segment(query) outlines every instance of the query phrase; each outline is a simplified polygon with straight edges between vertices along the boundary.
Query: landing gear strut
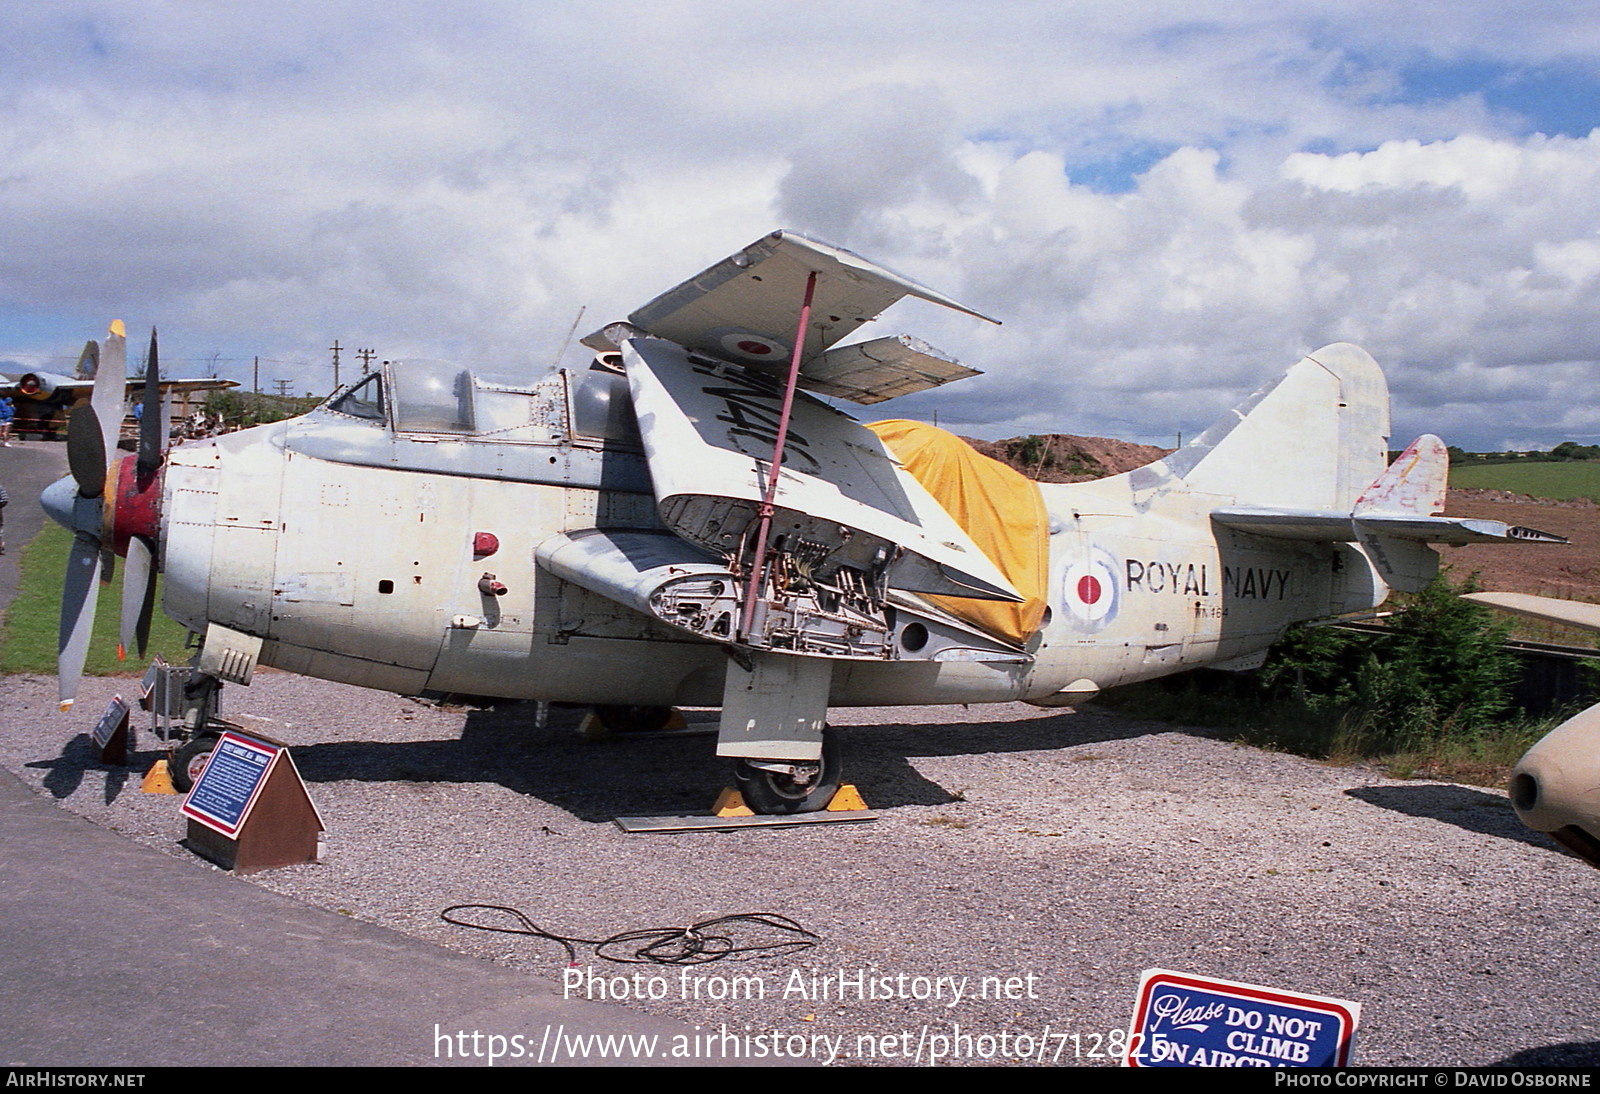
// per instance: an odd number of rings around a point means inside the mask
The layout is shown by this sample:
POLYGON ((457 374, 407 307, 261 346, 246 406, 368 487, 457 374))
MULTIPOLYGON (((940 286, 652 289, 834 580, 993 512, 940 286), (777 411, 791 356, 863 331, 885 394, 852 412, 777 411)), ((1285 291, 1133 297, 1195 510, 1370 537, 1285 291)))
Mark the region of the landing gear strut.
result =
POLYGON ((198 779, 215 748, 221 732, 230 727, 217 716, 222 681, 212 674, 195 671, 191 666, 169 670, 182 679, 181 728, 173 725, 164 735, 168 741, 181 738, 183 743, 174 749, 168 764, 168 770, 174 789, 181 793, 187 793, 198 779))

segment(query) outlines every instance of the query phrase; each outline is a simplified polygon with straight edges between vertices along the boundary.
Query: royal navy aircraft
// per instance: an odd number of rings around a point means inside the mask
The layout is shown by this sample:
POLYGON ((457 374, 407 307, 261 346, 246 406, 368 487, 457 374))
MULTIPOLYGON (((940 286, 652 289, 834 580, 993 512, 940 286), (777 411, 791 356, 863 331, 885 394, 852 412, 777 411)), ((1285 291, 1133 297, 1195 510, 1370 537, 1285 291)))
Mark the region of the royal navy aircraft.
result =
MULTIPOLYGON (((100 344, 90 339, 81 353, 73 378, 41 370, 23 373, 13 380, 0 375, 0 396, 16 400, 15 430, 19 434, 32 432, 44 437, 57 435, 59 415, 75 404, 89 398, 99 372, 100 344)), ((175 395, 185 398, 203 392, 237 387, 235 381, 213 378, 169 379, 160 381, 160 390, 167 406, 175 395)), ((125 364, 118 378, 125 400, 133 398, 144 389, 142 380, 126 380, 125 364)), ((111 335, 121 337, 124 333, 119 326, 111 335)))
POLYGON ((1387 467, 1388 395, 1382 371, 1362 349, 1338 343, 1311 353, 1178 453, 1125 475, 1074 485, 1039 485, 977 455, 950 434, 911 422, 862 424, 818 395, 869 405, 976 374, 912 336, 850 339, 885 308, 908 295, 984 319, 953 299, 839 247, 779 230, 584 339, 591 365, 507 384, 443 360, 392 361, 302 417, 172 449, 147 431, 136 454, 116 460, 102 403, 71 422, 72 475, 46 490, 45 507, 76 534, 63 605, 60 678, 63 705, 77 688, 94 603, 87 592, 111 552, 129 557, 122 640, 142 646, 157 566, 164 574, 164 611, 202 638, 180 771, 203 756, 218 682, 247 682, 257 664, 402 694, 452 693, 594 705, 611 723, 658 724, 675 704, 721 707, 716 753, 734 759, 739 788, 757 813, 821 809, 841 782, 838 752, 824 724, 829 706, 1001 702, 1072 705, 1114 686, 1205 665, 1251 666, 1292 622, 1376 607, 1391 588, 1420 589, 1437 567, 1431 544, 1542 538, 1495 522, 1442 517, 1447 460, 1443 442, 1424 435, 1387 467))

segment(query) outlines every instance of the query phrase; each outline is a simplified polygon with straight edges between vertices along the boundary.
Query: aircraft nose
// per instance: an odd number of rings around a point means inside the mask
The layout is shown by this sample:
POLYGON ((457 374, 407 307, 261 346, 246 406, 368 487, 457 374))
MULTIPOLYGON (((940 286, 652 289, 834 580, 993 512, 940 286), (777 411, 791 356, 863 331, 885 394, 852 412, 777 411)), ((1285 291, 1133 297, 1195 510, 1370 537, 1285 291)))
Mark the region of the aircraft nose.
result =
POLYGON ((40 504, 48 516, 69 530, 75 530, 74 515, 75 502, 78 496, 77 485, 72 476, 68 475, 47 486, 40 496, 40 504))
POLYGON ((1528 826, 1545 832, 1593 865, 1600 866, 1600 704, 1563 723, 1530 749, 1514 769, 1510 785, 1511 800, 1519 816, 1528 826))

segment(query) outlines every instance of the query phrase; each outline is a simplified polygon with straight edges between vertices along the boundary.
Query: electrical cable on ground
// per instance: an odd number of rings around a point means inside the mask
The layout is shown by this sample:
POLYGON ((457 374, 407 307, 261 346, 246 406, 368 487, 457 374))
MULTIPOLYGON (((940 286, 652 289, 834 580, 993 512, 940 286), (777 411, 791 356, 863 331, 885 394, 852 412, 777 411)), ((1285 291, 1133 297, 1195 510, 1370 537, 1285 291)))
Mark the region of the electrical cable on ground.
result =
POLYGON ((821 938, 784 915, 766 912, 734 914, 701 921, 686 927, 661 927, 624 932, 601 939, 560 936, 537 925, 518 909, 490 904, 458 904, 439 913, 445 922, 468 928, 542 938, 559 943, 566 951, 569 965, 577 964, 577 945, 594 947, 597 956, 612 962, 666 965, 696 965, 724 959, 747 960, 799 951, 815 945, 821 938), (737 945, 728 930, 738 923, 778 933, 779 937, 771 941, 737 945), (515 921, 515 926, 473 921, 452 913, 501 913, 515 921))

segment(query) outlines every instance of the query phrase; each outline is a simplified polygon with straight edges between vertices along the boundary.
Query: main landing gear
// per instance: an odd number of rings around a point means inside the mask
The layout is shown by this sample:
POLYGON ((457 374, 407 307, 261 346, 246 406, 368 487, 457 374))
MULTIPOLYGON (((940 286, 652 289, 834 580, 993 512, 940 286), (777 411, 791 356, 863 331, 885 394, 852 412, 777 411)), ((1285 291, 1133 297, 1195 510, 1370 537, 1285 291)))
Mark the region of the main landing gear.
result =
POLYGON ((840 788, 842 781, 842 765, 836 732, 825 730, 821 757, 816 761, 792 761, 739 758, 733 762, 738 789, 746 804, 755 813, 769 815, 786 815, 817 811, 825 808, 840 788))
POLYGON ((177 748, 168 763, 168 770, 174 789, 181 793, 188 793, 209 761, 220 737, 212 732, 192 738, 177 748))

